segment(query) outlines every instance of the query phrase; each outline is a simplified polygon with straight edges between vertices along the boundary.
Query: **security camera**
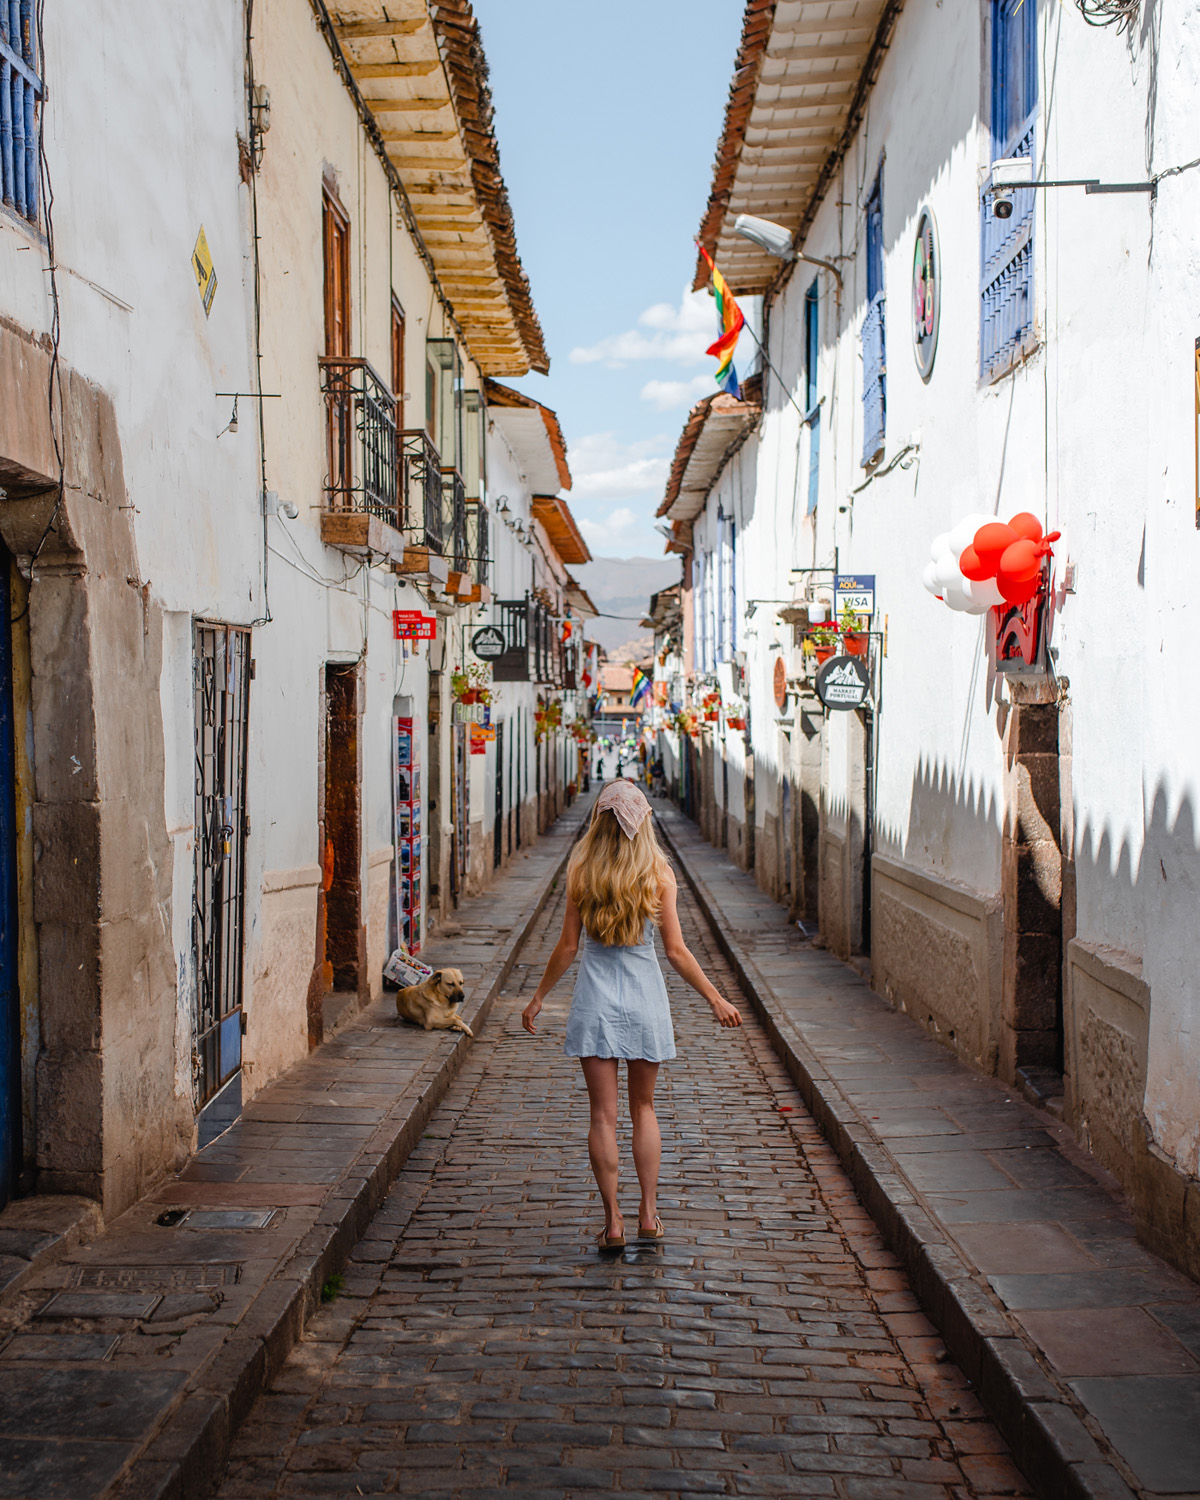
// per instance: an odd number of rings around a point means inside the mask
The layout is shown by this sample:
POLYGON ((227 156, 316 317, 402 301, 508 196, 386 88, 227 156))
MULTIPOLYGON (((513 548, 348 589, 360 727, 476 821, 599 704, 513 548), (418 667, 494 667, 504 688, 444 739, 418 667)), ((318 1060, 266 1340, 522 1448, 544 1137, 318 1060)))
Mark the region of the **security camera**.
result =
POLYGON ((1007 220, 1011 218, 1013 213, 1013 197, 1011 189, 997 189, 992 196, 992 216, 1001 220, 1007 220))

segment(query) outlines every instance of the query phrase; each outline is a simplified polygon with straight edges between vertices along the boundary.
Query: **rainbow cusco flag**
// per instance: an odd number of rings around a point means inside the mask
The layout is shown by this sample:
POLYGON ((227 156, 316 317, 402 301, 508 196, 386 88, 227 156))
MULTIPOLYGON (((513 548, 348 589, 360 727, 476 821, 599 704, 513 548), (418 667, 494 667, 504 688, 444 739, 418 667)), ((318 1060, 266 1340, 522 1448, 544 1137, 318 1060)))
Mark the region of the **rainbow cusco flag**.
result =
POLYGON ((633 672, 630 704, 635 707, 650 690, 651 682, 647 674, 639 667, 635 667, 633 672))
POLYGON ((719 361, 715 377, 717 384, 726 392, 740 399, 740 388, 733 362, 734 350, 745 319, 723 276, 705 247, 700 245, 700 251, 710 268, 714 296, 717 308, 719 332, 718 339, 705 351, 719 361))

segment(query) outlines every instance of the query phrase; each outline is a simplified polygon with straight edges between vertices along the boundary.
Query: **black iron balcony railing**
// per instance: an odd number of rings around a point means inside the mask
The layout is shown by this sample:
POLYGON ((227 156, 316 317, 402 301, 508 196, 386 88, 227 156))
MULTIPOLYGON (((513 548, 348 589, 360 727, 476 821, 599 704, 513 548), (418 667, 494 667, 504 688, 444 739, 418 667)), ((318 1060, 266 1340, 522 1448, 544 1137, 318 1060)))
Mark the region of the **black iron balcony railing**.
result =
POLYGON ((444 555, 452 559, 452 566, 455 571, 465 573, 469 568, 469 553, 467 535, 467 509, 464 483, 457 469, 444 467, 441 471, 442 483, 442 535, 445 546, 444 555))
POLYGON ((403 528, 417 543, 439 553, 443 551, 443 483, 439 454, 424 429, 415 429, 402 432, 404 513, 403 528))
POLYGON ((323 357, 319 360, 328 427, 328 474, 326 482, 326 508, 333 512, 371 513, 400 530, 399 501, 399 471, 395 403, 390 391, 364 358, 323 357))
POLYGON ((467 544, 472 576, 477 584, 486 585, 488 580, 490 534, 488 513, 481 501, 467 502, 466 512, 467 534, 467 544))

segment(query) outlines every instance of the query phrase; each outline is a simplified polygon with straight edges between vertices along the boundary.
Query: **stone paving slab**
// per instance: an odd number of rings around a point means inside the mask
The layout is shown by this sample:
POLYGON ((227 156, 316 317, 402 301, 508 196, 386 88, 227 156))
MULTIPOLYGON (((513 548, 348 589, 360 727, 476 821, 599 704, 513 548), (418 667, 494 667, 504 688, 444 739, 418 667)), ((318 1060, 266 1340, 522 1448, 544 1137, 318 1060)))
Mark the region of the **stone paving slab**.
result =
MULTIPOLYGON (((165 1183, 86 1243, 68 1227, 56 1261, 30 1267, 0 1317, 0 1500, 72 1500, 117 1493, 131 1500, 206 1494, 240 1421, 301 1334, 331 1276, 338 1273, 408 1158, 473 1044, 458 1032, 426 1032, 397 1020, 393 999, 386 994, 339 1030, 335 1037, 253 1096, 240 1120, 165 1183)), ((467 997, 463 1015, 477 1029, 485 1020, 536 917, 557 881, 589 802, 580 801, 481 896, 467 899, 422 956, 432 963, 463 968, 467 997)))
MULTIPOLYGON (((559 934, 561 891, 543 913, 489 1026, 351 1258, 339 1301, 322 1308, 236 1437, 219 1500, 354 1500, 355 1495, 570 1500, 574 1497, 821 1496, 833 1500, 991 1500, 1029 1494, 1003 1442, 956 1368, 755 1019, 727 1032, 669 968, 665 970, 679 1057, 660 1071, 657 1108, 664 1141, 660 1207, 668 1237, 601 1256, 592 1237, 602 1222, 586 1156, 588 1103, 578 1063, 561 1052, 571 976, 549 997, 535 1038, 521 1031, 519 1015, 559 934)), ((716 984, 735 994, 734 977, 685 890, 680 910, 686 939, 716 984)), ((637 1199, 623 1103, 621 1200, 630 1232, 637 1199)))
POLYGON ((998 1081, 972 1072, 911 1019, 890 1007, 854 970, 807 941, 783 911, 669 804, 656 801, 657 819, 707 917, 807 1102, 893 1249, 910 1271, 925 1309, 975 1384, 1026 1474, 1045 1497, 1200 1496, 1200 1288, 1137 1243, 1130 1209, 1114 1181, 1081 1150, 1065 1126, 998 1081))

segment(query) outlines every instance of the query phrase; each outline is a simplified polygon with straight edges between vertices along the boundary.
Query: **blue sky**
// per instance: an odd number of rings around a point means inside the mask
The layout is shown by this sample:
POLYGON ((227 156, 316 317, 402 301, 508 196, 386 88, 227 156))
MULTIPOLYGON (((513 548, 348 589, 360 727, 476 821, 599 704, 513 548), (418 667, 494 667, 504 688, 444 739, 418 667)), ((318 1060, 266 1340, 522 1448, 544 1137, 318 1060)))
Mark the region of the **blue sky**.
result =
POLYGON ((512 382, 558 412, 567 440, 574 484, 569 501, 595 555, 660 556, 663 544, 652 528, 674 446, 689 406, 714 389, 706 346, 716 334, 712 299, 687 293, 694 264, 693 242, 705 205, 741 28, 742 0, 513 0, 473 0, 490 69, 502 170, 512 199, 519 248, 551 354, 551 373, 512 382))

